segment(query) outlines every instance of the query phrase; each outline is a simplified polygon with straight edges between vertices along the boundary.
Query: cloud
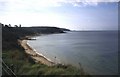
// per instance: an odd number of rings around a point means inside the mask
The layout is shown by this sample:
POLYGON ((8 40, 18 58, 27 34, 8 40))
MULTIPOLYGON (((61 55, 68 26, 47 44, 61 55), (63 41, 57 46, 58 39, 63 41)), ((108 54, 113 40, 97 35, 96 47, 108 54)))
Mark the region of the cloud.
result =
MULTIPOLYGON (((98 12, 93 15, 89 11, 87 12, 76 11, 72 9, 70 9, 76 12, 75 13, 71 11, 71 13, 69 16, 69 12, 58 13, 51 10, 52 8, 49 7, 60 7, 68 5, 75 7, 80 7, 91 6, 96 6, 100 3, 98 2, 117 2, 120 0, 0 0, 0 20, 2 23, 9 24, 9 23, 14 24, 22 24, 26 26, 27 25, 67 25, 72 27, 72 25, 79 25, 79 23, 84 26, 84 25, 88 25, 90 24, 92 25, 98 23, 102 24, 102 20, 104 22, 102 19, 100 22, 97 22, 89 18, 89 15, 93 17, 90 18, 96 18, 95 15, 99 14, 98 12), (92 20, 90 21, 92 22, 88 21, 86 24, 86 20, 92 20), (84 17, 88 17, 88 19, 86 18, 84 17), (80 17, 77 16, 81 15, 80 16, 80 17), (62 14, 65 13, 67 14, 62 14), (81 24, 80 22, 81 20, 81 24)), ((102 15, 106 17, 106 15, 105 16, 104 13, 102 15)), ((95 12, 100 10, 99 9, 95 11, 95 12)), ((109 20, 110 18, 107 17, 109 20)), ((113 15, 109 16, 112 17, 112 16, 113 15)), ((80 8, 76 8, 78 9, 80 8)), ((65 10, 64 8, 63 10, 65 10)), ((69 8, 68 10, 70 10, 69 8)), ((110 11, 109 13, 111 13, 110 11)), ((114 18, 113 19, 114 21, 114 18)), ((106 24, 106 21, 105 22, 106 24)))
POLYGON ((36 8, 37 7, 56 7, 61 6, 65 4, 69 4, 74 6, 78 6, 85 5, 83 6, 89 5, 93 5, 93 6, 98 4, 100 2, 116 2, 120 1, 120 0, 0 0, 0 3, 3 2, 1 3, 5 2, 9 4, 7 5, 11 6, 9 7, 14 6, 11 8, 15 7, 13 8, 17 7, 15 8, 28 7, 26 8, 31 7, 35 8, 34 7, 36 8))
POLYGON ((67 1, 69 0, 64 0, 63 3, 66 3, 67 5, 67 3, 72 5, 75 6, 79 6, 77 7, 82 6, 88 6, 86 5, 94 6, 98 5, 99 2, 116 2, 120 1, 120 0, 71 0, 67 1))
POLYGON ((22 12, 27 10, 28 11, 33 10, 31 11, 35 10, 39 10, 38 11, 43 8, 56 7, 60 7, 68 4, 75 7, 79 7, 90 6, 96 6, 100 3, 98 2, 117 2, 120 0, 0 0, 0 11, 7 11, 12 12, 10 11, 17 12, 22 12))

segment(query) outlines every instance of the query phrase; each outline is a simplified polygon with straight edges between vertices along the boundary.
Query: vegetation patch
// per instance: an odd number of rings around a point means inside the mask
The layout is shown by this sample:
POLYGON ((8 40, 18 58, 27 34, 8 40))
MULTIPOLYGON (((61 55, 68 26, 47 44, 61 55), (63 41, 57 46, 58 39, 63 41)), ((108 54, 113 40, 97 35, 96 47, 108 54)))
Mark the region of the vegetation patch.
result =
MULTIPOLYGON (((2 54, 2 73, 3 77, 5 75, 13 75, 11 74, 16 75, 78 75, 82 76, 84 75, 88 76, 87 75, 83 70, 77 69, 77 68, 70 65, 63 65, 59 64, 54 66, 48 66, 44 64, 40 63, 35 63, 35 62, 29 55, 25 53, 24 49, 19 45, 17 40, 22 38, 26 36, 33 35, 35 35, 37 32, 37 30, 39 34, 40 33, 39 28, 34 29, 36 30, 31 29, 23 28, 20 26, 21 27, 15 26, 17 27, 11 27, 8 25, 3 25, 2 23, 3 30, 2 28, 3 33, 2 31, 3 36, 2 43, 3 41, 2 46, 3 46, 2 49, 3 49, 2 54), (12 73, 11 71, 12 69, 12 73), (82 73, 83 72, 85 73, 82 73)), ((49 27, 45 28, 44 27, 44 31, 43 28, 40 28, 41 32, 45 33, 46 30, 47 32, 48 33, 54 33, 58 32, 59 33, 64 32, 60 30, 62 29, 51 27, 53 28, 47 28, 49 27)))

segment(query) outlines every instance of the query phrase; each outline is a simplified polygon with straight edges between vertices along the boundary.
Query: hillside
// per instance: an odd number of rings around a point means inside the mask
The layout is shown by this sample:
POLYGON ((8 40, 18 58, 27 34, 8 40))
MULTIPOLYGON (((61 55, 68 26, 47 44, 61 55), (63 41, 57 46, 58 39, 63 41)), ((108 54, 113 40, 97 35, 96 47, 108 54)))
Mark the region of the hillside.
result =
POLYGON ((41 27, 43 28, 36 27, 38 28, 34 27, 28 27, 30 28, 24 27, 11 27, 6 25, 6 26, 0 24, 2 27, 2 50, 3 48, 2 53, 2 73, 3 77, 5 75, 15 75, 13 76, 20 75, 82 75, 80 76, 85 75, 87 76, 83 69, 78 69, 70 65, 64 65, 60 64, 53 66, 48 66, 44 64, 40 63, 36 63, 30 56, 31 55, 26 54, 24 49, 19 45, 18 40, 19 38, 32 35, 32 36, 36 34, 37 33, 42 33, 40 34, 45 33, 49 34, 52 33, 63 33, 63 32, 60 28, 52 27, 41 27), (12 69, 12 73, 11 71, 12 69))
POLYGON ((17 40, 21 38, 21 37, 25 37, 27 34, 27 36, 32 35, 40 34, 44 34, 59 33, 63 33, 65 32, 61 29, 56 27, 21 27, 15 26, 17 27, 12 27, 9 25, 0 24, 2 27, 2 34, 3 32, 2 36, 3 40, 2 38, 3 44, 2 42, 3 46, 3 50, 6 49, 8 49, 12 47, 12 46, 17 48, 17 47, 16 43, 17 45, 17 40), (9 41, 10 43, 11 44, 8 43, 9 41))

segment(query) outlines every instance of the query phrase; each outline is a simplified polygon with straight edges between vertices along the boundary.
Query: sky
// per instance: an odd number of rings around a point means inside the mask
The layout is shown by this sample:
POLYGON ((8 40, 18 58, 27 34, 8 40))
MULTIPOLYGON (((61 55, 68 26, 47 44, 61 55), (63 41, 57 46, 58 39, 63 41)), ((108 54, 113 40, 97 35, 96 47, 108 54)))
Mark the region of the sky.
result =
POLYGON ((31 26, 54 26, 63 28, 67 28, 73 30, 117 30, 118 28, 118 1, 120 0, 0 0, 0 22, 4 24, 11 24, 12 26, 22 24, 20 25, 28 27, 31 26))

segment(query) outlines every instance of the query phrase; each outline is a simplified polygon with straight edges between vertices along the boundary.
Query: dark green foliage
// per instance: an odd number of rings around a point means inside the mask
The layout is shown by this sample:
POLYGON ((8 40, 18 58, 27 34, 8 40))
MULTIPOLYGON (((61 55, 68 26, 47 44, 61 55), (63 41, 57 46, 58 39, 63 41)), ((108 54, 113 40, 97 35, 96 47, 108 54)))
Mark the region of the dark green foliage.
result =
POLYGON ((21 27, 21 24, 19 28, 16 24, 16 27, 11 27, 10 23, 9 25, 0 24, 1 27, 2 25, 2 44, 3 48, 2 46, 3 50, 5 49, 18 48, 19 48, 17 41, 19 39, 23 37, 33 35, 40 34, 44 34, 59 33, 63 33, 63 30, 59 29, 61 28, 53 27, 21 27))
POLYGON ((62 28, 61 29, 61 30, 66 31, 70 31, 70 29, 62 28))
POLYGON ((7 27, 3 27, 2 30, 2 45, 3 51, 5 49, 9 49, 7 50, 15 48, 19 48, 18 43, 19 42, 17 42, 20 37, 25 37, 27 35, 33 35, 34 33, 23 29, 21 28, 14 28, 10 27, 12 28, 7 27))
POLYGON ((24 30, 32 31, 33 33, 44 34, 59 33, 64 33, 63 30, 59 29, 61 28, 53 27, 24 27, 24 30))
MULTIPOLYGON (((65 65, 59 64, 54 66, 50 66, 52 67, 42 64, 38 63, 40 64, 34 62, 34 61, 29 55, 25 53, 24 49, 18 44, 18 39, 20 39, 26 36, 35 35, 33 34, 39 33, 43 33, 47 34, 52 33, 60 33, 64 32, 59 28, 53 27, 40 27, 42 28, 36 27, 24 28, 20 26, 21 27, 11 27, 11 25, 5 25, 5 27, 2 23, 2 49, 3 49, 2 53, 2 57, 3 61, 7 64, 8 67, 13 70, 13 72, 17 75, 55 75, 53 76, 60 75, 81 75, 81 72, 83 72, 83 69, 82 71, 70 65, 65 65)), ((3 70, 2 72, 3 76, 8 74, 3 70)))

